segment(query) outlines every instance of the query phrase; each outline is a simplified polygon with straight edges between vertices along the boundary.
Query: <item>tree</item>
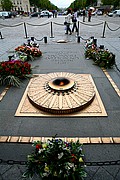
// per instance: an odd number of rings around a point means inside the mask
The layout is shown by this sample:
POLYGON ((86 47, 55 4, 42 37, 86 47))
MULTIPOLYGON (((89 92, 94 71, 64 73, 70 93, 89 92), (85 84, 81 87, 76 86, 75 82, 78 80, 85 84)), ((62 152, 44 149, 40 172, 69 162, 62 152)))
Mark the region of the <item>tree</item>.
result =
POLYGON ((102 0, 103 5, 113 5, 115 9, 117 6, 119 9, 120 5, 120 0, 102 0))
POLYGON ((103 5, 113 5, 113 0, 102 0, 103 5))
POLYGON ((120 8, 120 0, 113 0, 114 9, 115 8, 117 7, 120 8))
POLYGON ((11 10, 13 6, 11 0, 1 0, 1 6, 3 10, 10 11, 11 10))
POLYGON ((58 9, 58 7, 53 4, 48 0, 30 0, 30 5, 31 5, 38 8, 43 9, 50 9, 48 10, 54 9, 58 9))

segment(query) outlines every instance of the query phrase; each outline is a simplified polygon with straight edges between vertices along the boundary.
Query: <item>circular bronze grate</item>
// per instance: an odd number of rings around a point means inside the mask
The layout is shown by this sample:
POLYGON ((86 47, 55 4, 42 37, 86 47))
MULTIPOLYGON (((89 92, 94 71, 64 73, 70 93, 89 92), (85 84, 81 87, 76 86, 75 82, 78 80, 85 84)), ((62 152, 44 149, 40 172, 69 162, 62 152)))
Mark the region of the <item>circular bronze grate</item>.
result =
POLYGON ((31 85, 28 89, 28 96, 29 100, 35 107, 47 112, 57 114, 63 114, 72 113, 80 110, 87 107, 93 100, 95 95, 95 92, 94 87, 91 81, 86 77, 72 73, 62 72, 58 72, 54 73, 44 74, 38 77, 35 77, 34 80, 31 85))

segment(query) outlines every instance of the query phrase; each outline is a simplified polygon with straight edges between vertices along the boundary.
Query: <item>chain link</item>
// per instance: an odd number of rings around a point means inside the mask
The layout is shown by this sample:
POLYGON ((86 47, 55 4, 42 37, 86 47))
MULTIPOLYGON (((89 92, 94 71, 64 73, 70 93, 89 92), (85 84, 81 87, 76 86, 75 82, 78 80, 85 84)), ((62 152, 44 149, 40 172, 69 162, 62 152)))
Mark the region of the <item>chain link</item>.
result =
POLYGON ((103 166, 116 165, 120 165, 120 160, 116 160, 118 161, 111 161, 97 162, 85 162, 85 165, 88 166, 103 166))
POLYGON ((23 22, 18 24, 12 25, 10 25, 0 24, 0 26, 9 27, 15 27, 23 25, 23 22))
POLYGON ((26 23, 27 25, 34 26, 41 26, 48 25, 50 22, 42 24, 36 24, 26 23))
MULTIPOLYGON (((84 165, 89 166, 103 166, 116 165, 120 165, 120 160, 116 160, 118 161, 111 161, 97 162, 87 162, 83 163, 84 165)), ((27 163, 27 161, 20 161, 10 160, 6 160, 0 159, 0 164, 5 164, 12 165, 16 164, 21 165, 26 165, 27 163)))
POLYGON ((17 164, 22 165, 26 165, 27 163, 27 161, 20 161, 10 160, 6 160, 0 159, 0 164, 5 164, 12 165, 17 164))
POLYGON ((120 29, 120 27, 119 27, 115 29, 111 29, 109 25, 107 24, 109 23, 106 23, 109 30, 114 31, 116 31, 120 29))

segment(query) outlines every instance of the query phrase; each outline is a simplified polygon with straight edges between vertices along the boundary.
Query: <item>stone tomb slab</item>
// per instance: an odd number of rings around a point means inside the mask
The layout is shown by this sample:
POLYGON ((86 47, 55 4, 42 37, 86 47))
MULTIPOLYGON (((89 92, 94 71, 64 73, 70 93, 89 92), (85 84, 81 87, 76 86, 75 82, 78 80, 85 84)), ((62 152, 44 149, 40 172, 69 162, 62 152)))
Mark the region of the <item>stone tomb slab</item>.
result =
MULTIPOLYGON (((89 74, 76 74, 65 72, 56 72, 58 73, 41 74, 35 75, 35 77, 31 79, 27 87, 16 111, 15 116, 19 116, 38 117, 101 117, 106 117, 107 115, 106 111, 100 96, 93 80, 92 76, 89 74), (44 88, 45 86, 44 84, 54 78, 56 78, 57 77, 69 77, 76 81, 78 83, 78 88, 81 81, 81 78, 84 83, 83 84, 87 83, 85 86, 90 82, 89 84, 92 84, 93 87, 95 92, 95 95, 91 103, 90 103, 86 106, 80 110, 79 110, 76 112, 60 114, 56 114, 49 112, 44 111, 38 108, 32 103, 31 102, 28 95, 30 94, 31 96, 31 90, 33 93, 32 97, 35 101, 39 99, 40 100, 36 103, 43 104, 46 100, 47 105, 45 106, 49 106, 52 107, 53 98, 51 94, 50 96, 50 92, 48 89, 48 96, 44 97, 43 98, 42 94, 46 94, 46 89, 44 88), (37 88, 40 90, 41 88, 41 90, 38 94, 37 88), (37 85, 37 82, 41 82, 39 83, 37 85), (40 83, 40 88, 39 86, 40 83), (36 96, 37 93, 38 95, 36 96)), ((88 91, 86 87, 84 91, 81 95, 80 92, 79 87, 78 89, 79 95, 77 92, 77 96, 76 95, 76 89, 75 91, 75 95, 76 97, 73 97, 74 94, 74 92, 71 96, 72 98, 73 96, 72 102, 70 98, 71 104, 72 105, 74 105, 80 98, 80 104, 82 99, 86 99, 87 95, 90 95, 90 88, 88 86, 88 91), (75 100, 76 102, 73 101, 75 100)), ((65 103, 63 98, 63 104, 60 104, 60 107, 61 105, 64 109, 65 103)), ((59 102, 58 103, 56 101, 56 107, 57 105, 59 110, 59 102)), ((58 101, 59 101, 59 97, 58 96, 58 101)), ((71 92, 67 94, 69 94, 72 92, 70 91, 71 92)), ((83 87, 80 88, 83 89, 83 87)))

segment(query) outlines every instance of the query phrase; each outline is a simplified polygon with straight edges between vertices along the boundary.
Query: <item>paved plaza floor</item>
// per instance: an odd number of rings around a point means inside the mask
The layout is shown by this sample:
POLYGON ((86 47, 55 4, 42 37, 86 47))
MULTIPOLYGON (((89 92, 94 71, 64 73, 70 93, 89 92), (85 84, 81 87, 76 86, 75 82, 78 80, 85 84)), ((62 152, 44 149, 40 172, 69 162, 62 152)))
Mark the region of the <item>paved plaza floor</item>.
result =
MULTIPOLYGON (((43 117, 15 116, 16 111, 22 98, 28 84, 29 80, 24 81, 20 88, 10 87, 0 102, 0 138, 8 137, 6 139, 13 137, 52 137, 57 134, 58 137, 73 137, 86 138, 87 142, 83 146, 86 162, 93 162, 116 161, 120 160, 120 71, 119 73, 120 65, 120 27, 119 17, 110 19, 110 17, 92 17, 92 22, 88 22, 82 23, 82 17, 79 17, 80 24, 79 29, 79 34, 74 33, 71 35, 65 35, 65 28, 63 24, 64 20, 63 16, 56 18, 30 18, 26 17, 15 19, 8 19, 4 20, 0 19, 0 31, 3 38, 0 39, 0 61, 7 60, 9 55, 11 55, 16 47, 26 42, 28 37, 35 37, 43 54, 42 57, 30 62, 33 68, 33 74, 42 74, 58 72, 65 72, 79 74, 90 74, 93 79, 107 113, 107 116, 99 117, 90 117, 89 115, 86 117, 43 117), (85 40, 92 36, 94 36, 97 40, 97 46, 103 45, 116 55, 116 63, 117 67, 104 71, 99 67, 94 65, 92 60, 85 59, 85 40), (106 142, 91 143, 92 138, 106 138, 106 142), (58 43, 57 40, 65 40, 67 43, 58 43), (105 21, 108 23, 104 32, 104 23, 105 21), (46 44, 43 37, 47 37, 47 42, 46 44), (114 138, 118 138, 118 143, 116 143, 114 138), (80 42, 78 42, 78 35, 80 38, 80 42)), ((0 139, 0 159, 4 160, 25 161, 27 156, 32 150, 31 143, 10 143, 0 139)), ((86 169, 88 175, 86 179, 91 180, 120 180, 120 163, 116 165, 102 166, 87 166, 86 169)), ((22 179, 21 176, 26 167, 24 165, 14 164, 4 164, 0 160, 0 180, 18 180, 22 179)), ((0 96, 3 93, 6 87, 0 86, 0 96)), ((37 177, 33 179, 37 179, 37 177)))

